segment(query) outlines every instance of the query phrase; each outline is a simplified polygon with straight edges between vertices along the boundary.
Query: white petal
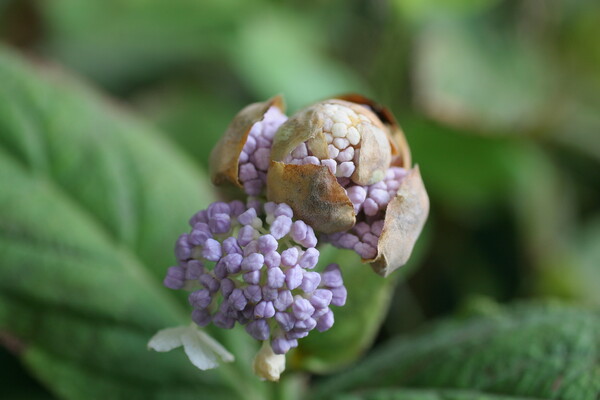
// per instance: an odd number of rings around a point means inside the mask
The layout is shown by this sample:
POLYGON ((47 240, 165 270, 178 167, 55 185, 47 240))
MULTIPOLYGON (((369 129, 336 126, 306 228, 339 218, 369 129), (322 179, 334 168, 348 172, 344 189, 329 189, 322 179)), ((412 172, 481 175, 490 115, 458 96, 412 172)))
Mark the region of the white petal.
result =
POLYGON ((185 352, 192 364, 201 370, 205 370, 215 368, 218 366, 217 357, 210 347, 202 340, 200 338, 197 331, 189 329, 181 336, 185 352))
POLYGON ((181 338, 182 334, 188 330, 188 326, 178 326, 180 327, 169 328, 158 331, 150 340, 147 344, 148 348, 159 352, 167 352, 182 345, 182 340, 181 338))
POLYGON ((234 356, 230 353, 219 343, 213 338, 205 333, 201 331, 196 331, 201 340, 213 351, 221 358, 223 362, 232 362, 235 360, 234 356))

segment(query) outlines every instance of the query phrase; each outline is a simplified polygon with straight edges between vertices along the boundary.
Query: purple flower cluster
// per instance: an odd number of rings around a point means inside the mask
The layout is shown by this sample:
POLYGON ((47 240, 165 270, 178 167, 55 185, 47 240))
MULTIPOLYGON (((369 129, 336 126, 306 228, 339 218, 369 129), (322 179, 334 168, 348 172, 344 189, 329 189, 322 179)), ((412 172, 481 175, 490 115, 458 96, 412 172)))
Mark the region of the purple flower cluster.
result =
POLYGON ((174 289, 193 289, 188 301, 194 308, 191 319, 201 327, 212 323, 219 327, 229 329, 237 322, 245 326, 247 332, 257 340, 271 340, 271 345, 275 354, 284 354, 291 348, 297 346, 297 339, 307 336, 313 328, 323 332, 333 326, 334 318, 329 305, 340 306, 345 304, 347 292, 338 266, 332 263, 321 273, 314 270, 319 258, 319 251, 315 248, 317 239, 312 228, 300 220, 293 221, 293 210, 287 204, 263 203, 255 201, 247 206, 240 201, 233 201, 229 203, 216 202, 193 216, 190 221, 191 231, 180 236, 176 243, 175 254, 179 262, 177 266, 170 267, 164 281, 165 286, 174 289))
POLYGON ((372 185, 366 186, 351 184, 345 187, 346 192, 354 207, 357 218, 357 224, 348 231, 328 235, 322 238, 339 248, 352 249, 365 259, 373 259, 377 254, 377 244, 383 228, 385 211, 389 203, 394 197, 407 173, 405 169, 398 167, 389 167, 383 180, 372 185))
POLYGON ((270 156, 273 138, 279 127, 287 120, 287 116, 281 112, 279 108, 271 106, 264 115, 263 120, 255 123, 251 128, 239 158, 239 166, 238 175, 246 193, 251 196, 259 196, 266 183, 266 175, 270 162, 270 156))

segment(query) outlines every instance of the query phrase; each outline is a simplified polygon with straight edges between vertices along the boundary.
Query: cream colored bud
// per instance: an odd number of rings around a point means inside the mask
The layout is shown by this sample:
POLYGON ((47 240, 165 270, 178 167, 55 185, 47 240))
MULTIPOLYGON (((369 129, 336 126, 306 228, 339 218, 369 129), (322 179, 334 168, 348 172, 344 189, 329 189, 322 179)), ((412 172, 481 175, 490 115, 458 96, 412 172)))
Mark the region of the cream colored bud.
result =
POLYGON ((253 361, 253 370, 256 375, 263 380, 267 380, 276 382, 279 381, 280 375, 285 369, 285 361, 286 363, 285 355, 279 355, 274 353, 268 341, 264 341, 259 351, 253 361))
POLYGON ((354 209, 343 188, 336 178, 349 178, 351 182, 361 185, 370 185, 383 179, 393 157, 391 138, 386 127, 368 107, 339 99, 331 99, 314 104, 300 111, 288 119, 278 130, 274 138, 271 156, 272 163, 267 176, 267 196, 271 201, 288 203, 292 208, 296 216, 311 225, 317 232, 331 233, 346 230, 353 226, 355 222, 354 209), (293 158, 298 146, 305 146, 310 156, 302 160, 293 158))

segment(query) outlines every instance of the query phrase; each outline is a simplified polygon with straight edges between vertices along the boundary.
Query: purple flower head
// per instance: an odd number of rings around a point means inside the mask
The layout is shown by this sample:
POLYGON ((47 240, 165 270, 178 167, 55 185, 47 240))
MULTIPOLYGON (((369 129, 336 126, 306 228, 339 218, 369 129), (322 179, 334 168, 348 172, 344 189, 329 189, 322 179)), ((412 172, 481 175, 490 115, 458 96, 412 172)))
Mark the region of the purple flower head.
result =
POLYGON ((328 307, 332 300, 333 295, 331 290, 325 289, 317 289, 313 294, 309 300, 314 307, 318 309, 328 307))
POLYGON ((277 293, 277 298, 273 300, 274 307, 279 311, 284 311, 290 307, 292 305, 293 301, 293 297, 290 290, 282 290, 277 293))
POLYGON ((228 299, 230 305, 235 309, 240 311, 244 309, 245 308, 247 304, 247 300, 242 291, 238 287, 231 292, 231 293, 228 299))
POLYGON ((287 332, 293 329, 295 323, 295 319, 293 315, 287 312, 276 312, 275 317, 275 319, 281 328, 283 330, 287 332))
POLYGON ((316 327, 319 332, 323 332, 331 328, 334 322, 334 316, 332 311, 331 310, 327 310, 327 312, 318 319, 316 327))
POLYGON ((210 292, 206 289, 202 289, 191 293, 189 297, 189 301, 191 305, 195 308, 200 309, 204 309, 208 307, 212 302, 212 298, 210 292))
POLYGON ((270 329, 268 324, 265 319, 257 319, 248 323, 246 327, 246 331, 254 338, 257 340, 267 340, 270 335, 270 329))
MULTIPOLYGON (((297 339, 304 337, 312 330, 331 326, 333 320, 329 305, 340 305, 345 302, 346 294, 339 268, 331 264, 321 274, 316 268, 320 252, 315 248, 317 239, 313 229, 302 221, 295 221, 292 209, 285 204, 265 203, 252 199, 245 205, 238 201, 228 203, 218 202, 211 204, 208 209, 197 213, 191 219, 192 228, 190 233, 181 235, 177 240, 175 253, 179 265, 167 269, 164 285, 172 289, 193 289, 188 299, 193 309, 192 320, 201 327, 212 323, 219 328, 230 329, 237 323, 246 327, 246 331, 257 340, 270 340, 276 354, 282 354, 297 346, 297 339)), ((260 140, 255 140, 253 145, 259 148, 261 144, 260 140)), ((373 240, 368 235, 365 240, 373 240)))
POLYGON ((274 267, 276 268, 272 268, 267 271, 267 285, 272 288, 278 288, 282 287, 285 283, 285 280, 286 276, 283 272, 279 267, 274 267))
POLYGON ((243 289, 245 297, 247 298, 249 302, 254 303, 258 303, 262 298, 262 290, 260 286, 256 285, 251 285, 247 286, 243 289))
POLYGON ((272 318, 275 314, 275 309, 272 302, 264 300, 257 304, 254 310, 254 316, 258 318, 272 318))
POLYGON ((290 231, 293 223, 290 217, 283 215, 279 215, 281 216, 276 217, 271 226, 271 235, 276 239, 280 239, 287 235, 290 231))
POLYGON ((308 248, 301 257, 299 263, 299 265, 303 268, 307 269, 311 269, 315 267, 318 262, 320 253, 319 252, 316 248, 308 248))
POLYGON ((233 254, 228 254, 221 258, 221 261, 226 268, 228 273, 232 274, 236 274, 240 271, 242 262, 244 259, 242 255, 235 253, 231 253, 233 254))
POLYGON ((300 296, 296 296, 293 303, 292 308, 294 316, 299 320, 303 320, 311 316, 315 310, 314 308, 308 300, 300 296))
POLYGON ((325 269, 322 276, 322 281, 324 286, 330 288, 342 286, 343 282, 340 267, 336 264, 329 264, 325 269))
POLYGON ((272 348, 274 353, 277 354, 286 354, 291 348, 291 341, 282 337, 278 337, 272 340, 272 348))
POLYGON ((203 327, 209 324, 211 324, 210 323, 212 319, 211 315, 209 311, 204 309, 195 309, 192 313, 192 319, 198 326, 203 327))
POLYGON ((185 284, 185 278, 186 272, 184 268, 179 266, 173 266, 168 269, 166 277, 164 279, 163 284, 167 287, 175 290, 183 288, 185 284))
POLYGON ((194 280, 198 280, 200 276, 204 273, 204 269, 203 265, 200 261, 196 260, 191 260, 185 264, 185 279, 193 281, 194 280))
POLYGON ((257 253, 252 253, 246 257, 245 257, 241 263, 241 267, 243 271, 258 271, 263 267, 264 263, 264 255, 257 253))
POLYGON ((269 235, 264 235, 259 238, 258 241, 258 250, 264 255, 276 251, 278 247, 278 241, 272 235, 268 234, 269 235))
POLYGON ((309 293, 313 292, 318 287, 321 282, 321 275, 317 272, 311 271, 309 272, 304 272, 302 282, 300 287, 304 292, 309 293))

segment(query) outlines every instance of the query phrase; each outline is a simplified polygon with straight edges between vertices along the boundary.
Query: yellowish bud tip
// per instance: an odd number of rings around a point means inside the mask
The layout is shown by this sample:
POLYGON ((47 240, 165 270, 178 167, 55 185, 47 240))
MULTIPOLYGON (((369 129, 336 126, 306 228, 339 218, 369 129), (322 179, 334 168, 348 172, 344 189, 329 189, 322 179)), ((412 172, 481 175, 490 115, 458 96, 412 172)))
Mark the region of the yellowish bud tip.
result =
POLYGON ((279 355, 274 353, 268 341, 264 341, 261 348, 255 357, 253 363, 253 370, 256 375, 263 380, 267 380, 275 382, 279 381, 280 375, 285 369, 285 355, 279 355))

